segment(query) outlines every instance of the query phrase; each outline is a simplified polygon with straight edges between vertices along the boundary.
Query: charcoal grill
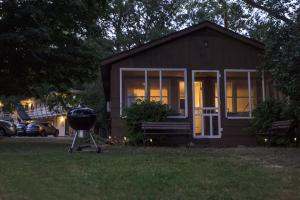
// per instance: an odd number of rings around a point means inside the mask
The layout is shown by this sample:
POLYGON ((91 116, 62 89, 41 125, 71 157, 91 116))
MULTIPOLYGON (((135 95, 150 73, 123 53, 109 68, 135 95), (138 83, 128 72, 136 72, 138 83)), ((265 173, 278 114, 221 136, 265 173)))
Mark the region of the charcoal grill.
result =
POLYGON ((69 150, 70 154, 71 153, 75 150, 81 151, 83 148, 88 147, 92 147, 92 143, 97 150, 97 154, 101 152, 101 148, 96 142, 92 134, 91 130, 94 126, 96 121, 96 114, 94 110, 90 108, 84 107, 77 107, 72 109, 68 112, 67 117, 70 127, 75 130, 75 135, 73 139, 72 144, 69 150), (89 138, 90 144, 88 145, 82 145, 80 140, 79 135, 87 134, 86 135, 88 140, 89 138))

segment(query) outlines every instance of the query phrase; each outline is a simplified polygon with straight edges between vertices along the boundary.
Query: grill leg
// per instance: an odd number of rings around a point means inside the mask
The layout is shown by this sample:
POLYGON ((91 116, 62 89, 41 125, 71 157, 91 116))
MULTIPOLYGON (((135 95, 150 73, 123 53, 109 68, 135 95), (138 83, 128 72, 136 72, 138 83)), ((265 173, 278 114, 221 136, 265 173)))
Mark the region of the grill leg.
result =
POLYGON ((94 136, 93 138, 92 132, 89 132, 89 135, 94 145, 97 150, 97 153, 100 153, 101 152, 101 148, 99 147, 95 141, 94 136))
POLYGON ((72 153, 77 139, 78 135, 78 131, 77 130, 73 139, 72 144, 69 150, 70 153, 72 153))

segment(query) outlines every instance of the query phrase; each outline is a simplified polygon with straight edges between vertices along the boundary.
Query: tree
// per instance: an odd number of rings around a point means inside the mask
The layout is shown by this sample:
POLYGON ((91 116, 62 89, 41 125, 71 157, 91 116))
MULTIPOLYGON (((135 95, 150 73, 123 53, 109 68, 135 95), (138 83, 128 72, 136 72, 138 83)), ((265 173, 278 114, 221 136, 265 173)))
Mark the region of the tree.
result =
POLYGON ((253 7, 264 11, 270 15, 271 16, 283 21, 288 24, 294 23, 293 22, 293 20, 285 16, 285 14, 292 18, 296 16, 292 13, 292 10, 295 10, 297 6, 297 1, 285 0, 256 0, 258 1, 252 0, 243 0, 244 2, 253 7))
POLYGON ((104 4, 101 0, 26 0, 4 0, 0 2, 0 96, 27 95, 40 95, 45 92, 44 87, 50 88, 54 91, 61 92, 67 91, 77 82, 82 83, 96 78, 95 70, 99 65, 99 54, 101 54, 101 42, 99 41, 102 36, 102 31, 98 25, 98 19, 103 14, 104 4))
POLYGON ((270 72, 276 86, 289 100, 290 114, 294 116, 296 119, 300 120, 300 6, 299 1, 279 0, 264 0, 266 1, 258 0, 242 0, 249 5, 265 12, 270 16, 271 20, 267 21, 268 25, 259 25, 255 27, 259 29, 255 29, 251 34, 260 34, 259 30, 264 30, 266 37, 264 37, 265 47, 265 52, 264 63, 262 67, 262 70, 270 72))
POLYGON ((87 106, 95 110, 97 114, 97 118, 96 127, 108 128, 107 125, 107 119, 106 104, 102 82, 101 73, 99 68, 95 73, 97 77, 95 81, 75 86, 76 90, 74 89, 67 92, 62 93, 54 92, 50 92, 46 95, 45 95, 40 99, 44 102, 49 106, 50 110, 57 111, 67 111, 74 107, 78 107, 80 103, 83 106, 87 106))
POLYGON ((106 15, 100 20, 100 25, 105 30, 107 39, 112 40, 115 52, 119 52, 125 50, 127 50, 145 43, 149 41, 163 36, 176 30, 176 23, 174 23, 176 16, 180 9, 181 4, 174 0, 125 0, 121 1, 117 0, 113 0, 108 3, 106 15))
POLYGON ((295 107, 294 111, 296 116, 300 119, 300 14, 298 14, 298 18, 296 22, 292 24, 286 25, 281 28, 274 28, 269 32, 269 36, 266 42, 265 61, 264 70, 269 71, 272 75, 278 89, 284 93, 285 95, 289 97, 291 105, 295 107))
POLYGON ((83 92, 81 95, 81 102, 88 106, 96 111, 97 115, 97 118, 96 127, 108 128, 107 125, 108 125, 107 121, 106 102, 104 96, 104 92, 100 70, 98 70, 97 73, 97 77, 96 81, 92 83, 86 84, 83 87, 83 92))

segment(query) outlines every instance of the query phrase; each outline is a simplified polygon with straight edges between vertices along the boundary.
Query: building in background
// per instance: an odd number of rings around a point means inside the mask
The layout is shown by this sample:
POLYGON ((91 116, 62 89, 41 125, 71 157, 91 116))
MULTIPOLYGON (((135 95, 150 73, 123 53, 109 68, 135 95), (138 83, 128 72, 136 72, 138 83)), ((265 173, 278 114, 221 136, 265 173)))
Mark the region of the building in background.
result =
POLYGON ((0 102, 0 119, 10 121, 14 121, 15 123, 22 122, 47 122, 51 124, 59 130, 59 136, 64 136, 69 134, 69 129, 66 120, 66 112, 61 109, 55 109, 55 111, 50 110, 48 106, 43 103, 39 100, 38 99, 30 98, 31 99, 26 99, 15 105, 15 110, 12 112, 7 112, 3 111, 3 106, 4 106, 3 102, 0 102))

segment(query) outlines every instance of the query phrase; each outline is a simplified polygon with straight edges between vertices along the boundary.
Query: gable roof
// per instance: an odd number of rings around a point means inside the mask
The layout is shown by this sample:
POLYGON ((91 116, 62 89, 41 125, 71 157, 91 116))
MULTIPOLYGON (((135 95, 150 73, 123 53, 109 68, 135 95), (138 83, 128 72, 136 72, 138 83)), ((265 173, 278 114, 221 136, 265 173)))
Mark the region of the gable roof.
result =
POLYGON ((102 60, 101 63, 102 66, 111 64, 118 61, 126 58, 130 56, 147 50, 158 46, 168 42, 184 36, 204 28, 209 28, 216 31, 228 36, 236 39, 247 44, 263 50, 264 48, 264 44, 256 40, 252 39, 225 28, 214 23, 209 21, 204 21, 198 24, 187 28, 170 34, 142 45, 129 50, 127 50, 111 56, 102 60))

